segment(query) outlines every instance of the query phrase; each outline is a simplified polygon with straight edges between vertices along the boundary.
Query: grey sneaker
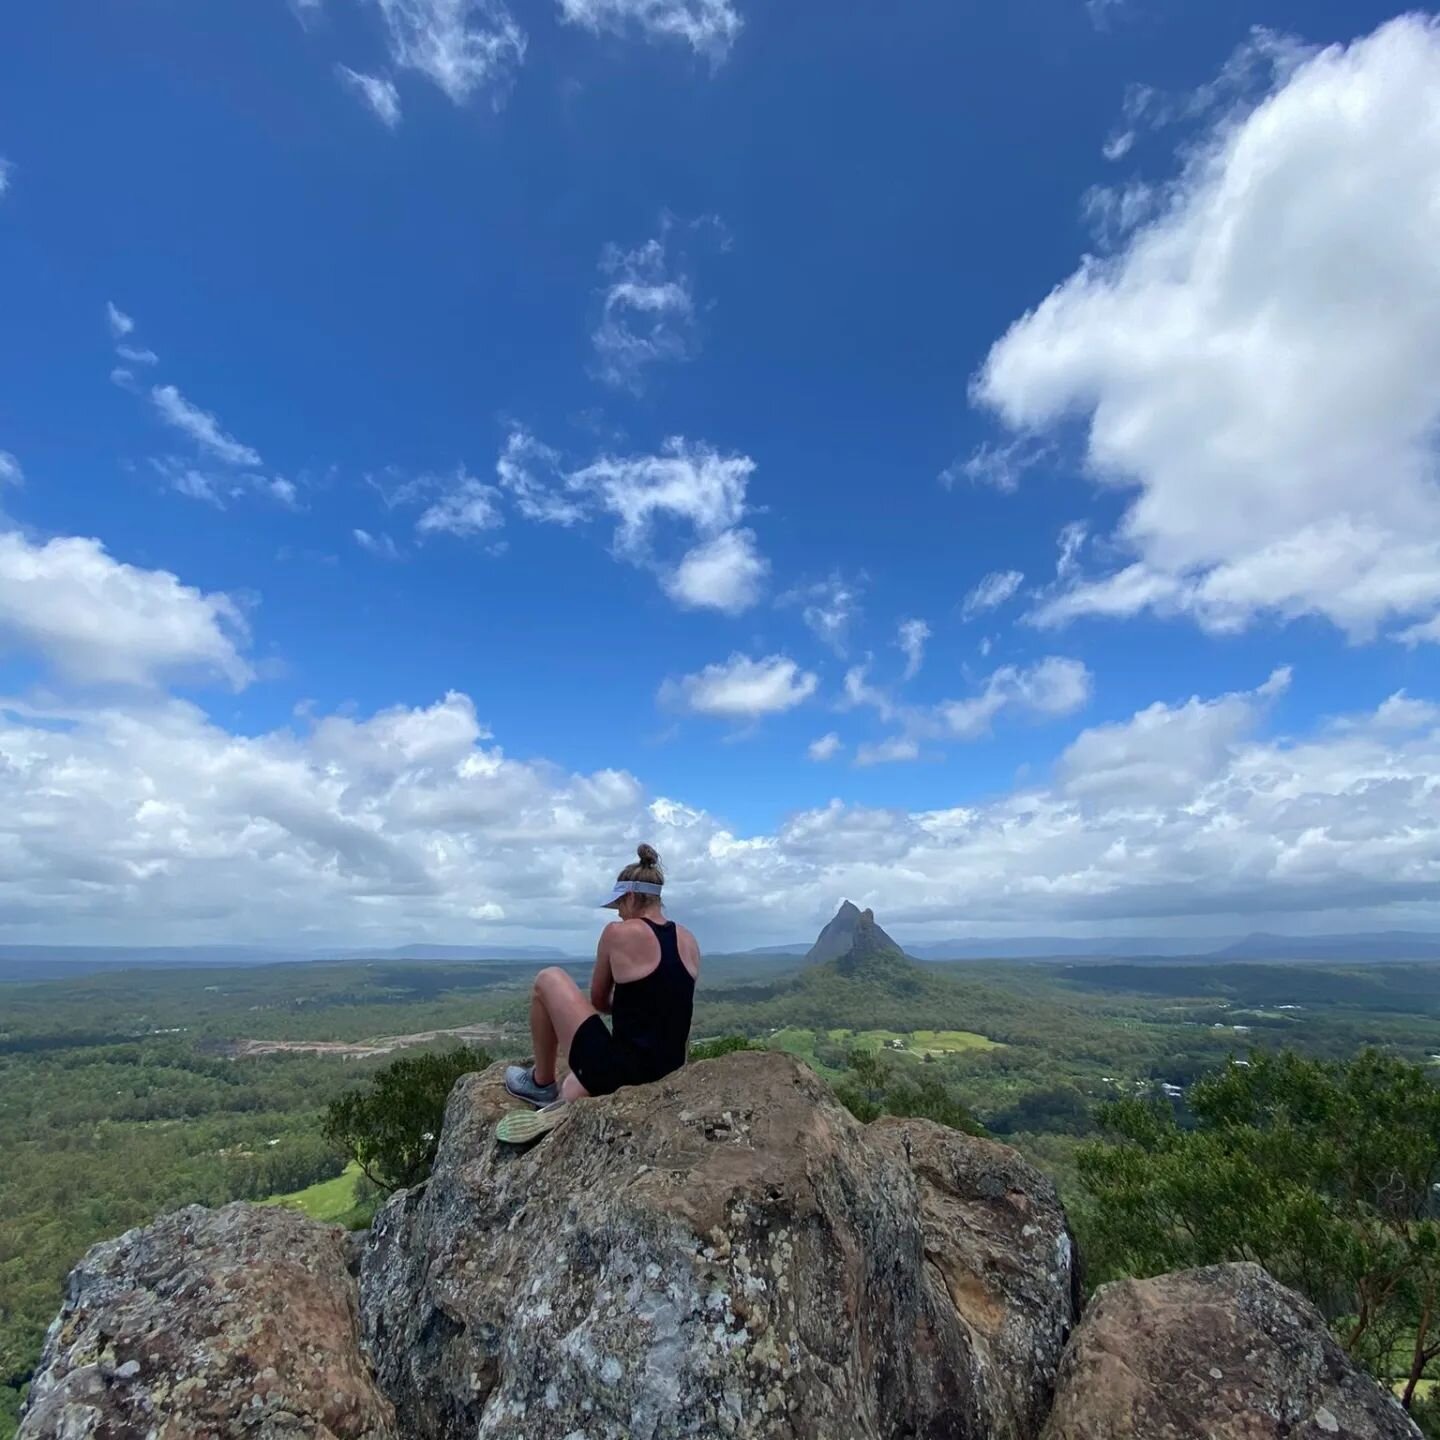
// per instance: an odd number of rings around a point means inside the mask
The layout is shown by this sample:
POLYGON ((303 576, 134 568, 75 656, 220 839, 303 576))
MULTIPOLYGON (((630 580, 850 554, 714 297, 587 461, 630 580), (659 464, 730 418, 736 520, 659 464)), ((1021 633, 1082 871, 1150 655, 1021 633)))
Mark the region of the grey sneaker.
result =
POLYGON ((535 1083, 533 1066, 512 1065, 507 1068, 505 1074, 505 1087, 509 1093, 536 1106, 546 1106, 558 1100, 560 1092, 558 1081, 545 1085, 535 1083))

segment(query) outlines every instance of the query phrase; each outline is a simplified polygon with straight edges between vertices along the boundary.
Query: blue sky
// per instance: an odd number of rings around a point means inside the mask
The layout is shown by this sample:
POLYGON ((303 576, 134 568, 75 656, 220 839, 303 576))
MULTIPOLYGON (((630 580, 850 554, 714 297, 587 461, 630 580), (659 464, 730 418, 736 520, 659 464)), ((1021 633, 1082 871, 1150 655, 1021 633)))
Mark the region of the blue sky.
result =
POLYGON ((0 778, 0 940, 571 939, 593 924, 585 900, 642 837, 661 844, 681 896, 724 945, 803 936, 845 895, 874 904, 901 934, 1345 928, 1440 924, 1436 643, 1440 638, 1440 505, 1432 443, 1440 413, 1440 225, 1428 200, 1440 178, 1440 35, 1431 19, 1372 5, 1033 0, 1003 6, 756 4, 740 0, 218 0, 202 8, 145 0, 102 15, 63 0, 8 16, 0 66, 0 778))

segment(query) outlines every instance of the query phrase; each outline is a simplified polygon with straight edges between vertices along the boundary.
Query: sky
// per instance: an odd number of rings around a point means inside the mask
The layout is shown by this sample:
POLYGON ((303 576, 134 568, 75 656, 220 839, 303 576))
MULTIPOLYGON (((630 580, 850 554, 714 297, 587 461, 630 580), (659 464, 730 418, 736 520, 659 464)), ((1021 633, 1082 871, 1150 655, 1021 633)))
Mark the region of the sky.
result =
POLYGON ((668 863, 670 908, 713 950, 806 939, 848 897, 906 941, 1021 934, 1198 936, 1440 927, 1440 20, 1356 0, 1015 0, 1007 5, 730 0, 139 0, 114 8, 57 0, 8 12, 0 41, 0 943, 588 944, 613 873, 650 840, 668 863))

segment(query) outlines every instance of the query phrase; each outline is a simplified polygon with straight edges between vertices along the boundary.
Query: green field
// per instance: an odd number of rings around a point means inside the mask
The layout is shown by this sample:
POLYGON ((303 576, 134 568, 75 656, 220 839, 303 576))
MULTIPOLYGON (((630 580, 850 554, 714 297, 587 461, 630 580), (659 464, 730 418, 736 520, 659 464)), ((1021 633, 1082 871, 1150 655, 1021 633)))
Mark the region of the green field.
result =
POLYGON ((354 1226, 368 1224, 371 1212, 369 1207, 357 1203, 356 1183, 361 1177, 360 1167, 352 1161, 340 1175, 292 1192, 270 1196, 259 1203, 270 1205, 281 1205, 301 1210, 307 1217, 316 1221, 354 1226))
POLYGON ((997 1042, 979 1033, 959 1030, 918 1030, 906 1032, 879 1029, 855 1030, 840 1028, 818 1031, 789 1026, 769 1036, 765 1042, 768 1047, 795 1055, 827 1078, 834 1079, 842 1072, 840 1067, 817 1057, 817 1045, 836 1047, 846 1052, 861 1051, 873 1053, 882 1050, 924 1059, 1005 1048, 997 1042))

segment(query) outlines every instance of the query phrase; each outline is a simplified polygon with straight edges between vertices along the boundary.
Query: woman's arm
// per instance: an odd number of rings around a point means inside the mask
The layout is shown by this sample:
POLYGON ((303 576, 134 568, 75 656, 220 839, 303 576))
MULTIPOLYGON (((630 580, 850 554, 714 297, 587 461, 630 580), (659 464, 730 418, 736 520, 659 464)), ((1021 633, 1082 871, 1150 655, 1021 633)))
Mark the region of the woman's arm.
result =
POLYGON ((614 984, 607 944, 607 936, 610 928, 608 925, 598 941, 595 965, 592 974, 590 988, 590 1002, 599 1013, 606 1014, 611 1013, 613 988, 614 984))

